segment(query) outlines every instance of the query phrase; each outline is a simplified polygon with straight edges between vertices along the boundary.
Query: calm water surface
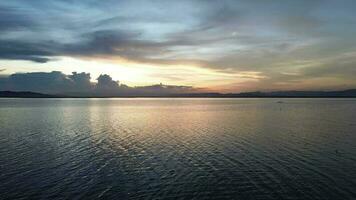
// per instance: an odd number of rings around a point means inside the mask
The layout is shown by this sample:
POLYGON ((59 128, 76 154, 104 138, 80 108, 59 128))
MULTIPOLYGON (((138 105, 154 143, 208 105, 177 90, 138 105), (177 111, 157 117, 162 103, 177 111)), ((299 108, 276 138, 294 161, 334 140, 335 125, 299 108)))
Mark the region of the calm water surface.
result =
POLYGON ((106 199, 281 199, 356 199, 356 99, 0 99, 0 199, 106 199))

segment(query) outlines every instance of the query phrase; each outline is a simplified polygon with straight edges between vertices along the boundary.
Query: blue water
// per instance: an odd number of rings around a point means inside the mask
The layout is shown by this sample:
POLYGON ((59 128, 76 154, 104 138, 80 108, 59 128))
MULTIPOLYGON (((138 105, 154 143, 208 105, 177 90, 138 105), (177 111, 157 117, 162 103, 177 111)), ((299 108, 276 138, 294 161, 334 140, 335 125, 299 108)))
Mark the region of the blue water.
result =
POLYGON ((356 99, 0 99, 0 199, 356 199, 356 99))

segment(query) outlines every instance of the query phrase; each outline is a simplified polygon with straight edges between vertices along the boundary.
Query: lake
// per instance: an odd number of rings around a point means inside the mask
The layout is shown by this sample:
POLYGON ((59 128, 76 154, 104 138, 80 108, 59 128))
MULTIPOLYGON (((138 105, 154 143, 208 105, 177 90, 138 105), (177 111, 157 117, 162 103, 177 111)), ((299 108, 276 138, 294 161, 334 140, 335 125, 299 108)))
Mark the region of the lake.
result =
POLYGON ((356 99, 208 99, 161 98, 95 99, 9 99, 0 99, 0 199, 202 199, 356 199, 356 99))

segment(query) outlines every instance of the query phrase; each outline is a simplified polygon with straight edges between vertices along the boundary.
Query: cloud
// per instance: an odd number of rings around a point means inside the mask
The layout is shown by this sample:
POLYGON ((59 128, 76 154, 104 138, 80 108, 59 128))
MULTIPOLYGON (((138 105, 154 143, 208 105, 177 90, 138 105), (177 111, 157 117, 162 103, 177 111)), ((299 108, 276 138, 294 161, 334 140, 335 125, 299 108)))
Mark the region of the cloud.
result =
POLYGON ((178 1, 134 1, 82 1, 38 0, 34 1, 15 0, 0 2, 0 59, 25 60, 46 64, 60 56, 77 57, 83 59, 101 57, 112 59, 122 58, 130 62, 171 65, 169 64, 191 64, 201 67, 238 74, 242 71, 258 72, 268 78, 253 85, 264 86, 267 79, 271 87, 287 81, 292 78, 294 84, 309 81, 314 78, 323 78, 332 76, 352 82, 348 72, 353 72, 352 67, 355 61, 350 59, 350 63, 344 64, 327 58, 336 57, 356 51, 356 28, 355 1, 349 0, 334 1, 330 0, 269 0, 265 2, 254 0, 190 1, 186 0, 178 1), (290 78, 287 73, 299 75, 290 78), (307 66, 300 63, 314 63, 307 66))
POLYGON ((303 68, 300 70, 304 78, 305 77, 332 77, 344 79, 348 78, 352 80, 355 77, 356 73, 356 52, 349 52, 351 53, 346 53, 341 55, 329 57, 322 60, 320 60, 319 64, 314 65, 309 67, 303 68))
POLYGON ((5 86, 2 90, 16 90, 27 91, 46 92, 55 91, 59 93, 70 89, 73 82, 72 80, 62 73, 57 71, 54 71, 50 73, 41 72, 33 73, 13 74, 7 77, 5 86))
POLYGON ((51 43, 44 44, 42 43, 25 42, 17 41, 5 41, 0 39, 0 59, 22 60, 30 60, 35 62, 44 63, 49 61, 50 59, 49 57, 54 55, 54 54, 51 50, 51 43))
POLYGON ((119 83, 116 81, 112 80, 112 79, 109 75, 105 74, 101 74, 97 79, 98 83, 96 85, 96 89, 99 91, 106 91, 110 92, 119 88, 119 83))
POLYGON ((173 94, 197 92, 199 89, 188 86, 165 85, 161 84, 146 86, 130 87, 113 80, 109 75, 105 74, 100 75, 97 79, 97 83, 91 82, 90 74, 84 72, 80 73, 74 72, 70 75, 63 74, 62 72, 56 71, 44 72, 22 73, 11 74, 9 77, 0 77, 0 90, 21 91, 28 91, 45 93, 50 94, 60 94, 78 96, 116 96, 159 95, 173 94))
POLYGON ((27 29, 33 29, 37 27, 37 25, 35 21, 31 20, 31 13, 29 13, 24 9, 19 9, 14 7, 10 7, 4 6, 0 8, 0 34, 1 32, 12 31, 19 31, 27 29))

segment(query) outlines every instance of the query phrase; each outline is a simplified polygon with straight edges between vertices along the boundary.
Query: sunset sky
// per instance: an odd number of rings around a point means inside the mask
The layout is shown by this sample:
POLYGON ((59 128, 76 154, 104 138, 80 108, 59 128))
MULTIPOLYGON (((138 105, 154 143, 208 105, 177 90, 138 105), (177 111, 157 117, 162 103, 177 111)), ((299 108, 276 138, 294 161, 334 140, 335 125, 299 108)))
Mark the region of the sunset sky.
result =
POLYGON ((265 0, 177 1, 155 0, 150 1, 116 0, 7 0, 0 2, 0 73, 2 77, 16 73, 43 72, 60 71, 67 74, 83 72, 90 73, 93 83, 100 74, 108 74, 114 79, 130 86, 145 86, 159 83, 190 86, 210 91, 229 92, 264 90, 326 90, 356 88, 356 0, 265 0))

